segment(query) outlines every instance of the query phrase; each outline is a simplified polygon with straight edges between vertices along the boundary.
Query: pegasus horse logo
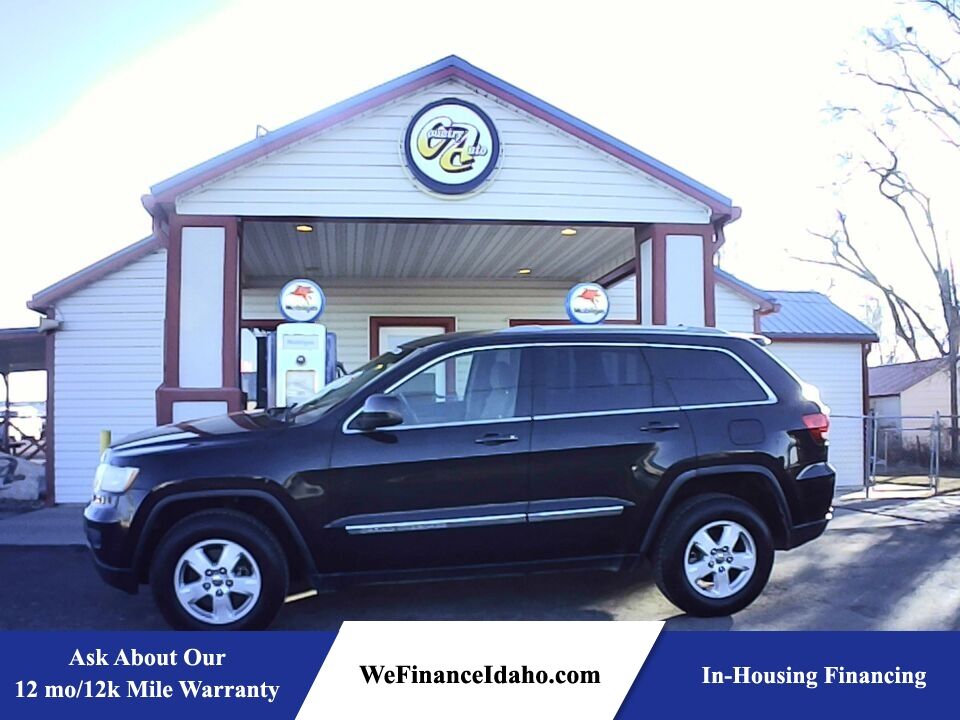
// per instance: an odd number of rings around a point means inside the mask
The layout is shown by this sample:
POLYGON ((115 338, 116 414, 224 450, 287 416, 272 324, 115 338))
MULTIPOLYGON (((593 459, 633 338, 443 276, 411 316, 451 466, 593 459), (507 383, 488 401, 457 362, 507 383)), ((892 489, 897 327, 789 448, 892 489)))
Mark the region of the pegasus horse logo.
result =
POLYGON ((302 299, 305 304, 309 304, 311 298, 314 293, 313 288, 307 285, 299 284, 290 292, 291 297, 296 297, 302 299))
POLYGON ((576 296, 590 303, 594 307, 600 306, 601 294, 598 290, 593 288, 585 288, 576 296))

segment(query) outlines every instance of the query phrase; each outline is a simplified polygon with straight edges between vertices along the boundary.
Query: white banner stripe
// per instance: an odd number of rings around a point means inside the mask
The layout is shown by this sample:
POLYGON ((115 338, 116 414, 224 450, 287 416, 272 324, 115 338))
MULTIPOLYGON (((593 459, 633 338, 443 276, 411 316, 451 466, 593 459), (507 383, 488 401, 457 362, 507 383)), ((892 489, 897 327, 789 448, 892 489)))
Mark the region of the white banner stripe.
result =
POLYGON ((314 720, 332 716, 411 718, 482 718, 486 720, 516 716, 518 708, 527 708, 556 719, 613 718, 663 627, 663 622, 531 621, 501 622, 433 621, 429 622, 393 621, 389 622, 345 622, 315 680, 297 717, 303 720, 314 720), (563 682, 572 673, 577 683, 563 682), (589 682, 594 671, 600 682, 589 682), (525 678, 533 683, 508 682, 525 678))

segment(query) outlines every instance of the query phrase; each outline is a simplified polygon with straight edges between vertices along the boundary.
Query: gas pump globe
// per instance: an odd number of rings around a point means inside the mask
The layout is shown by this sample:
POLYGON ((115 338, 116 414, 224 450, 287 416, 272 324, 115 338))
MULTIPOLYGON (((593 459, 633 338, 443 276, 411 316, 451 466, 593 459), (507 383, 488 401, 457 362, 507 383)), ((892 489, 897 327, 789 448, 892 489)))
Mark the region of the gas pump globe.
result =
POLYGON ((311 280, 297 279, 288 282, 280 292, 279 305, 281 313, 289 322, 280 324, 268 340, 267 358, 268 372, 267 400, 269 406, 281 407, 303 402, 312 396, 334 377, 336 365, 336 342, 334 333, 329 333, 324 325, 315 322, 325 309, 325 297, 319 285, 311 280))

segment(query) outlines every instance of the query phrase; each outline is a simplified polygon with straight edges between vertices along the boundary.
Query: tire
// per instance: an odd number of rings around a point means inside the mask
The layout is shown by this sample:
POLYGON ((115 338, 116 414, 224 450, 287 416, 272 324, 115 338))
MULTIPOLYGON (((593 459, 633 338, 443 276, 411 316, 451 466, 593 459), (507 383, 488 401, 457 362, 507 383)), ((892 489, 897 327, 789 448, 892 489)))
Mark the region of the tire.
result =
POLYGON ((766 585, 773 565, 774 552, 773 541, 767 524, 752 506, 735 497, 719 494, 706 494, 689 499, 677 507, 668 518, 655 550, 653 563, 656 582, 662 593, 675 605, 688 614, 703 617, 730 615, 743 609, 754 601, 766 585))
POLYGON ((203 630, 249 630, 267 628, 283 605, 289 582, 289 570, 283 550, 271 531, 261 522, 243 513, 225 510, 201 511, 182 520, 164 535, 154 554, 150 569, 150 583, 155 602, 168 623, 176 629, 203 630))

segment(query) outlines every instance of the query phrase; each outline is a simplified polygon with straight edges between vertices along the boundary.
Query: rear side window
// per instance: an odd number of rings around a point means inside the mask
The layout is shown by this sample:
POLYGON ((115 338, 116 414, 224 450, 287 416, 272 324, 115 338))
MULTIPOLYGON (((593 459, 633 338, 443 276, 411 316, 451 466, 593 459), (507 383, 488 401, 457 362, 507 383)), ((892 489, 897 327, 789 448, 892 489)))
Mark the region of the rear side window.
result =
POLYGON ((656 347, 646 347, 644 351, 655 376, 669 388, 677 404, 681 406, 753 402, 769 399, 767 393, 745 367, 731 355, 717 350, 656 347))
POLYGON ((540 348, 538 354, 537 383, 534 402, 534 413, 540 415, 642 409, 665 403, 659 396, 663 393, 655 389, 651 371, 640 347, 586 346, 553 346, 540 348))

